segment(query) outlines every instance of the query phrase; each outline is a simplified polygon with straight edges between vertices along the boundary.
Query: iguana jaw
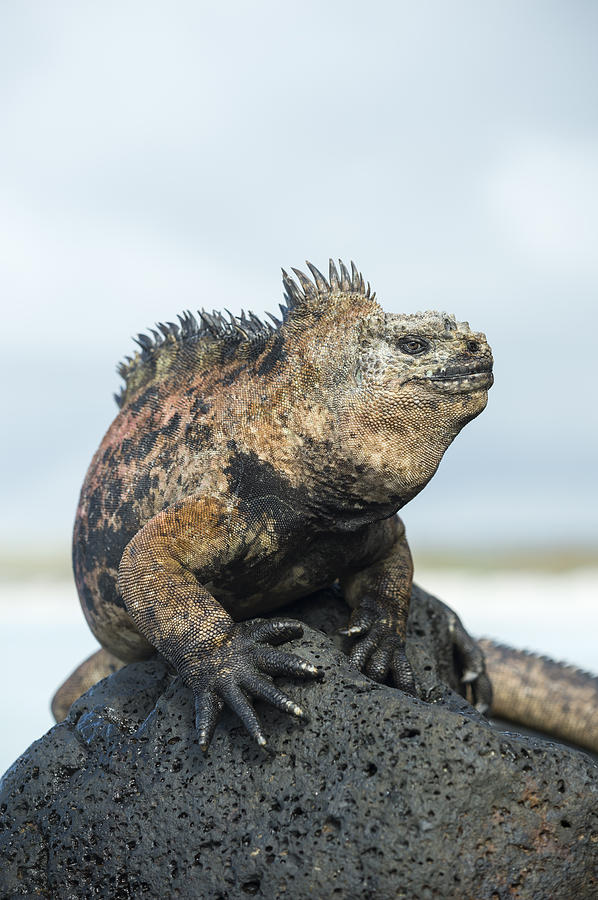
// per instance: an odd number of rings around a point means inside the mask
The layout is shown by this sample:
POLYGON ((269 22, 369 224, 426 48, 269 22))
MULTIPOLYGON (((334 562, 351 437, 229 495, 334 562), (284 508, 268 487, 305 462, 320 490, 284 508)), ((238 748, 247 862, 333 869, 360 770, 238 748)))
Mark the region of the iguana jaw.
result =
POLYGON ((487 391, 492 387, 494 379, 491 367, 472 369, 449 367, 443 371, 411 379, 429 384, 433 390, 445 393, 458 394, 482 390, 487 391))

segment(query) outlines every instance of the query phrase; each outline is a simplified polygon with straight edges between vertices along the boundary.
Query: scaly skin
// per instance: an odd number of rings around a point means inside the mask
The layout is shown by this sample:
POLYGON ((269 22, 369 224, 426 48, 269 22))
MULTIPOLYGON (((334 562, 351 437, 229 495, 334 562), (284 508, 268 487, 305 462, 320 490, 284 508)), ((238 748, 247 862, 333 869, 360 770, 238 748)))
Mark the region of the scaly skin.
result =
POLYGON ((304 713, 273 684, 271 675, 318 676, 316 669, 292 654, 271 647, 300 634, 299 623, 277 619, 245 621, 339 580, 353 612, 347 632, 357 638, 351 657, 357 666, 378 681, 390 676, 399 688, 413 694, 415 682, 403 648, 412 582, 411 557, 398 511, 427 484, 459 430, 484 409, 492 379, 492 356, 485 337, 444 313, 385 314, 358 272, 331 264, 328 282, 312 265, 313 281, 297 271, 298 284, 284 274, 286 298, 282 321, 268 327, 251 315, 225 321, 220 315, 201 313, 201 326, 187 313, 179 326, 163 325, 153 339, 140 335, 141 352, 120 368, 127 384, 118 399, 121 409, 95 455, 83 486, 74 530, 73 557, 76 582, 87 621, 102 646, 122 662, 146 657, 157 650, 171 663, 195 695, 198 741, 206 749, 224 702, 234 710, 258 743, 266 743, 249 698, 258 697, 299 716, 304 713))
POLYGON ((501 645, 486 639, 478 641, 484 654, 493 689, 492 714, 553 735, 598 753, 598 677, 551 659, 501 645))

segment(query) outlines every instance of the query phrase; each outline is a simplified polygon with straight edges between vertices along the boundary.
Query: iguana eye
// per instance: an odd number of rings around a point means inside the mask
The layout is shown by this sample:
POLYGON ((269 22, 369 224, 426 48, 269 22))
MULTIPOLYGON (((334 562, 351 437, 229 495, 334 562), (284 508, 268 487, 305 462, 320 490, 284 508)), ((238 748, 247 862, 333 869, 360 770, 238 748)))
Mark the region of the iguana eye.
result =
POLYGON ((422 338, 408 335, 401 338, 398 342, 398 347, 403 352, 412 355, 418 355, 429 349, 429 342, 422 338))

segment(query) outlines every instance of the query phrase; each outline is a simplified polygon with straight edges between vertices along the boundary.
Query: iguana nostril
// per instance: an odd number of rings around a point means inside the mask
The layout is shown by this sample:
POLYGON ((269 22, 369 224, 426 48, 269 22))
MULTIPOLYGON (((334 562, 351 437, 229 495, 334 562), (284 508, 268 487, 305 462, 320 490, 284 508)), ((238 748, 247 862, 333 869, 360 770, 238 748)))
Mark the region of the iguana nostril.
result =
POLYGON ((480 343, 474 340, 469 340, 466 345, 469 352, 475 353, 479 351, 480 349, 480 343))

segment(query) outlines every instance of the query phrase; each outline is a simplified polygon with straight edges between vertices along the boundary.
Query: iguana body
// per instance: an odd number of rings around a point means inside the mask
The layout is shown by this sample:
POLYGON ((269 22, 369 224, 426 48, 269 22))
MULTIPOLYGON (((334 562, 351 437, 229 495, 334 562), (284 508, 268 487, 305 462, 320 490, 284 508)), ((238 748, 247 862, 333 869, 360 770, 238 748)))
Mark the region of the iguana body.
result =
POLYGON ((292 654, 270 647, 300 633, 300 625, 287 620, 245 621, 339 580, 353 612, 348 633, 358 638, 351 655, 356 665, 377 681, 391 676, 399 688, 413 693, 415 683, 403 648, 412 581, 411 557, 398 511, 427 484, 459 430, 484 409, 492 379, 492 356, 485 337, 444 313, 385 314, 354 266, 351 274, 331 263, 328 281, 312 265, 313 281, 297 271, 299 285, 285 274, 286 299, 282 322, 268 327, 251 315, 225 321, 219 314, 181 317, 181 326, 163 325, 153 339, 140 335, 141 352, 121 367, 126 386, 118 399, 121 409, 94 457, 83 486, 74 531, 73 556, 76 583, 88 624, 104 648, 122 662, 143 658, 158 650, 174 667, 195 695, 199 741, 206 748, 223 704, 229 704, 259 743, 265 742, 249 698, 259 697, 300 716, 303 712, 274 686, 271 675, 317 676, 317 670, 292 654))

